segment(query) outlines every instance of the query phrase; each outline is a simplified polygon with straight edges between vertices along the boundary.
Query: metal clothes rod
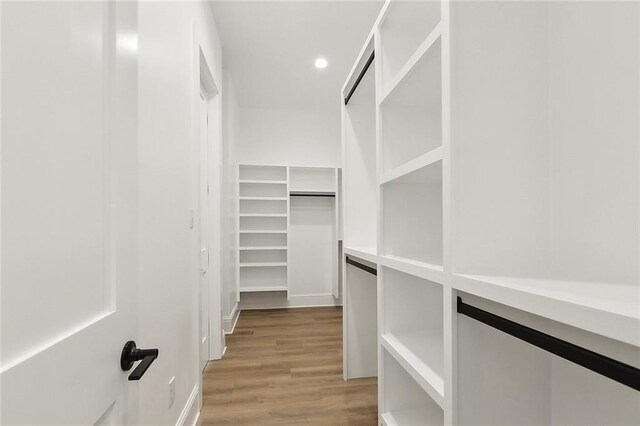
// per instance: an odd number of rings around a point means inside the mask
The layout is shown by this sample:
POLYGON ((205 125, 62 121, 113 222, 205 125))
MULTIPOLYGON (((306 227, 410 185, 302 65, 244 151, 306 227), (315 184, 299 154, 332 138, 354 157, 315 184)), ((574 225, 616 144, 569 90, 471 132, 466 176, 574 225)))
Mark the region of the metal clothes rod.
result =
POLYGON ((544 333, 483 310, 465 303, 458 296, 457 301, 457 309, 458 313, 465 315, 551 353, 634 389, 640 391, 640 369, 634 367, 579 346, 544 333))
POLYGON ((355 82, 345 99, 345 105, 347 105, 353 94, 369 68, 373 61, 375 56, 375 51, 373 51, 364 66, 357 78, 355 82))
POLYGON ((347 263, 373 275, 377 276, 377 269, 363 264, 354 260, 347 256, 346 259, 346 263, 347 263))
POLYGON ((290 196, 301 197, 335 197, 335 194, 312 193, 291 193, 290 196))

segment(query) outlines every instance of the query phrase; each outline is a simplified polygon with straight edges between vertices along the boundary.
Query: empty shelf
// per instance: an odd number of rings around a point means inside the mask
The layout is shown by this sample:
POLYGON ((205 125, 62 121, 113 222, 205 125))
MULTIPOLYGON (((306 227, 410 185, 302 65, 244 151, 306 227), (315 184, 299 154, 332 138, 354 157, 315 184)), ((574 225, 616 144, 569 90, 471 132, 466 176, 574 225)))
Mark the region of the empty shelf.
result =
POLYGON ((388 333, 381 336, 382 345, 440 407, 444 407, 444 399, 443 360, 444 354, 442 336, 434 336, 422 331, 412 331, 408 332, 388 333))
POLYGON ((287 217, 287 213, 240 213, 240 217, 287 217))
POLYGON ((409 409, 407 410, 402 410, 387 412, 382 414, 382 423, 386 426, 397 426, 420 425, 428 425, 431 417, 428 409, 409 409))
POLYGON ((239 266, 242 267, 280 267, 287 266, 287 262, 248 262, 246 263, 240 263, 239 266))
POLYGON ((244 179, 239 181, 240 184, 282 184, 286 185, 288 181, 274 180, 260 180, 244 179))
POLYGON ((241 196, 240 195, 239 200, 250 201, 286 201, 288 197, 268 197, 248 196, 241 196))
POLYGON ((271 250, 287 250, 287 246, 246 246, 238 248, 242 251, 252 251, 271 250))
POLYGON ((263 287, 241 287, 240 290, 241 293, 246 292, 263 292, 282 291, 286 291, 288 290, 286 286, 267 286, 263 287))
POLYGON ((640 301, 640 296, 635 285, 573 281, 535 279, 518 277, 454 274, 452 285, 457 289, 560 322, 640 347, 640 312, 638 308, 640 301))
POLYGON ((442 160, 443 156, 443 148, 440 146, 418 157, 384 173, 381 178, 380 184, 384 184, 416 171, 422 168, 442 160))
POLYGON ((380 264, 387 267, 412 275, 437 283, 443 284, 444 280, 444 275, 442 266, 389 255, 378 256, 380 264))
POLYGON ((239 232, 242 234, 287 234, 288 230, 240 230, 239 232))

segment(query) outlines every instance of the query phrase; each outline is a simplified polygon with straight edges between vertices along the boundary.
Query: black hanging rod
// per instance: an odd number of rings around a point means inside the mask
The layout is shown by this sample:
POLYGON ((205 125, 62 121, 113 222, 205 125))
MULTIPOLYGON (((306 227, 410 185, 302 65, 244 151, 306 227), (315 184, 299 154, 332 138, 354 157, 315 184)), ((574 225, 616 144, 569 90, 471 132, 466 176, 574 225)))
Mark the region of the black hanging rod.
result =
POLYGON ((361 263, 354 260, 347 256, 346 259, 346 263, 347 263, 356 267, 364 271, 374 275, 377 276, 377 269, 361 263))
POLYGON ((457 302, 457 312, 467 316, 535 346, 611 379, 636 390, 640 391, 640 369, 634 367, 579 346, 528 327, 505 318, 464 303, 459 296, 457 302))
POLYGON ((345 98, 344 103, 345 101, 345 105, 347 105, 353 94, 369 68, 373 61, 375 56, 375 51, 372 51, 371 55, 370 56, 364 66, 353 85, 348 94, 345 98))
POLYGON ((329 193, 312 193, 296 192, 292 192, 291 191, 290 196, 295 197, 335 197, 335 194, 329 193))

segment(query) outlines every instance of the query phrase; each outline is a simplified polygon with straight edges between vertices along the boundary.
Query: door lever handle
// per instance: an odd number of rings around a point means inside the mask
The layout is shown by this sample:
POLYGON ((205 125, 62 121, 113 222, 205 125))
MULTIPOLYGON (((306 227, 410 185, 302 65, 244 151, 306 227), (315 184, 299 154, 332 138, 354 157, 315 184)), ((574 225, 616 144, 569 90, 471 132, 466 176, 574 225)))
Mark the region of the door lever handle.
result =
POLYGON ((127 342, 123 348, 120 361, 120 364, 123 371, 129 371, 133 366, 136 361, 142 361, 127 378, 131 381, 138 380, 143 376, 154 360, 158 358, 159 353, 158 349, 137 349, 135 341, 132 340, 127 342))

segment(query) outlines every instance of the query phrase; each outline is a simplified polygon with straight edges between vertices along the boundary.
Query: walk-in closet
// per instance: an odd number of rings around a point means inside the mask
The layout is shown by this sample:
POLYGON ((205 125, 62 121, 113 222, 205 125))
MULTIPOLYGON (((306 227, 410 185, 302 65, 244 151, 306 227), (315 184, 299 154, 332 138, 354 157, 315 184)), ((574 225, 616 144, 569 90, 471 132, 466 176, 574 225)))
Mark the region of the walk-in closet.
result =
POLYGON ((0 426, 47 425, 534 426, 640 426, 640 0, 181 0, 0 1, 0 426))

